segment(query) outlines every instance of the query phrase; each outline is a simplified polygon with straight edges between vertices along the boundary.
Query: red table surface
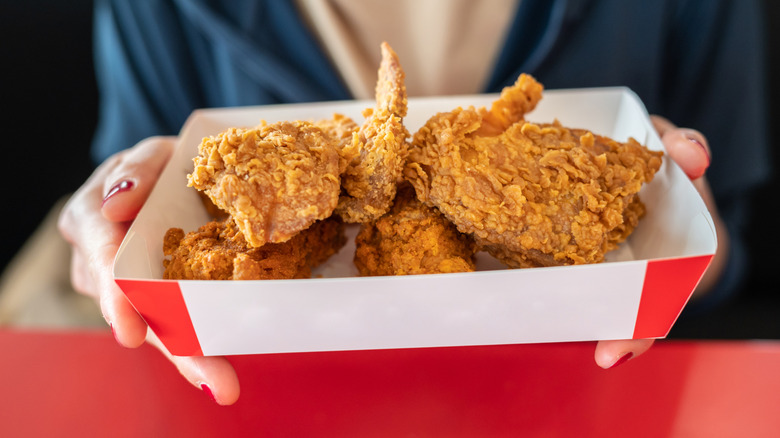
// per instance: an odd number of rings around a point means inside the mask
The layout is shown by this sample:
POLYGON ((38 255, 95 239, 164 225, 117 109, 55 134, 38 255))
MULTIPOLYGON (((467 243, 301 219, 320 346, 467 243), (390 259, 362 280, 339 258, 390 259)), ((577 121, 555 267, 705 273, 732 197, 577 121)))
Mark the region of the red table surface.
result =
POLYGON ((237 356, 231 358, 242 384, 241 398, 233 407, 218 407, 201 391, 189 385, 157 351, 147 346, 132 350, 117 346, 110 334, 90 332, 41 332, 0 330, 0 386, 2 393, 0 412, 0 435, 7 437, 93 436, 132 437, 210 436, 458 437, 545 436, 749 437, 780 436, 780 341, 704 342, 660 341, 646 354, 611 370, 601 370, 593 361, 594 343, 573 343, 237 356))

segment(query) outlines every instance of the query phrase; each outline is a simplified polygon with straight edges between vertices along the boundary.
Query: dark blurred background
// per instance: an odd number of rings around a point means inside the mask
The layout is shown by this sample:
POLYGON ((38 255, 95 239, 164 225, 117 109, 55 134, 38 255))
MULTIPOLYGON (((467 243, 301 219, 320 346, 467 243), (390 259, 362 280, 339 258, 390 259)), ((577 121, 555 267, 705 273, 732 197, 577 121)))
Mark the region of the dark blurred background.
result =
POLYGON ((97 93, 91 56, 91 27, 92 1, 0 0, 0 59, 4 59, 2 70, 2 117, 6 151, 2 211, 2 228, 5 233, 1 243, 0 266, 4 267, 59 199, 76 190, 91 173, 93 166, 89 156, 89 146, 97 115, 97 93))
MULTIPOLYGON (((0 15, 4 24, 0 29, 2 69, 2 97, 5 146, 4 164, 7 170, 3 177, 2 222, 3 235, 0 254, 0 268, 4 268, 56 202, 76 190, 94 169, 89 157, 89 145, 96 122, 97 93, 91 58, 91 23, 92 1, 76 0, 59 2, 48 0, 0 0, 0 15)), ((749 244, 754 257, 752 271, 743 292, 725 305, 706 315, 680 320, 669 336, 675 338, 705 338, 728 339, 780 338, 780 295, 777 291, 776 250, 780 247, 774 214, 779 187, 776 175, 774 181, 759 193, 754 212, 749 244)), ((767 28, 767 48, 771 127, 780 121, 776 103, 780 101, 780 87, 775 79, 780 73, 780 30, 776 24, 780 22, 780 2, 765 0, 767 28)), ((775 149, 774 161, 778 164, 778 154, 775 149)))

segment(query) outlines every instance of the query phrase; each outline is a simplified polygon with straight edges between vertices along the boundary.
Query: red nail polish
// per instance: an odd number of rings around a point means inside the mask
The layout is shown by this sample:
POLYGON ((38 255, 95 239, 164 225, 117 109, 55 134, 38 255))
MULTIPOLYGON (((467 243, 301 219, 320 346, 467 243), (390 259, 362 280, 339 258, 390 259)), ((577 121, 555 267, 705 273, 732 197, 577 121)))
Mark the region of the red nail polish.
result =
POLYGON ((120 341, 118 337, 115 329, 111 323, 110 325, 111 331, 116 343, 120 346, 124 347, 124 344, 120 341))
POLYGON ((123 180, 112 187, 108 192, 104 198, 102 204, 103 205, 112 197, 118 193, 127 191, 131 190, 134 186, 133 182, 129 180, 123 180))
POLYGON ((207 394, 212 401, 216 403, 217 402, 215 397, 209 386, 204 383, 205 384, 201 384, 201 388, 203 391, 203 392, 207 394))
POLYGON ((612 365, 608 368, 610 369, 614 368, 628 361, 629 360, 633 357, 633 352, 628 352, 630 353, 627 353, 621 357, 612 365))

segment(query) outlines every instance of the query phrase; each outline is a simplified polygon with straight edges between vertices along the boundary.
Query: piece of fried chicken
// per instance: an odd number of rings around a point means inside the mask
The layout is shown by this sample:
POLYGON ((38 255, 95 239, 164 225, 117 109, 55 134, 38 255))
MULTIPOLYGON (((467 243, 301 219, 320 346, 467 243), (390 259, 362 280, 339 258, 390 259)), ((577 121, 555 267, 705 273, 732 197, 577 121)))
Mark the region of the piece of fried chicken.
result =
POLYGON ((223 280, 253 280, 310 278, 312 269, 325 261, 346 244, 343 221, 337 217, 332 217, 314 224, 283 243, 269 243, 257 248, 250 247, 233 220, 229 217, 222 220, 213 220, 195 231, 185 234, 181 228, 170 228, 164 236, 163 252, 165 256, 163 279, 223 280))
POLYGON ((326 219, 335 211, 347 222, 363 222, 377 218, 388 210, 402 175, 408 134, 402 122, 407 106, 404 78, 397 56, 387 44, 383 43, 376 94, 376 108, 364 111, 365 122, 359 129, 353 120, 338 113, 326 120, 281 122, 270 124, 264 122, 253 128, 231 128, 215 136, 204 138, 199 146, 199 155, 193 159, 194 169, 188 176, 189 185, 205 193, 218 208, 230 214, 245 237, 249 246, 260 247, 268 242, 279 243, 286 241, 318 220, 326 219))
POLYGON ((360 223, 376 219, 388 211, 396 192, 396 185, 402 178, 409 134, 403 123, 407 110, 407 96, 404 81, 404 74, 397 55, 387 43, 382 43, 381 48, 382 58, 378 72, 378 79, 376 87, 376 108, 366 109, 363 114, 366 119, 353 137, 352 144, 342 149, 342 156, 348 156, 348 165, 342 176, 342 193, 336 212, 346 221, 352 223, 360 223))
POLYGON ((361 276, 399 275, 468 272, 475 270, 474 255, 476 251, 476 245, 470 237, 461 233, 437 210, 422 203, 417 199, 413 188, 406 183, 399 187, 392 207, 389 212, 375 221, 362 224, 356 239, 356 248, 354 262, 361 276))
POLYGON ((529 75, 521 75, 514 86, 506 88, 490 110, 468 108, 435 115, 413 137, 405 176, 412 182, 420 200, 437 208, 463 232, 473 235, 479 245, 511 267, 531 267, 602 262, 606 252, 613 249, 630 234, 644 211, 637 194, 643 183, 650 181, 660 166, 662 153, 649 150, 633 139, 623 143, 579 129, 569 129, 557 123, 539 125, 523 121, 523 115, 532 109, 541 97, 542 87, 529 75))
POLYGON ((189 185, 206 193, 216 206, 231 215, 251 247, 260 247, 269 242, 278 243, 286 241, 315 222, 329 217, 337 206, 340 192, 340 173, 344 166, 338 152, 340 141, 315 123, 303 121, 264 123, 252 128, 231 128, 215 136, 204 138, 199 146, 199 155, 193 159, 194 169, 188 177, 189 185))

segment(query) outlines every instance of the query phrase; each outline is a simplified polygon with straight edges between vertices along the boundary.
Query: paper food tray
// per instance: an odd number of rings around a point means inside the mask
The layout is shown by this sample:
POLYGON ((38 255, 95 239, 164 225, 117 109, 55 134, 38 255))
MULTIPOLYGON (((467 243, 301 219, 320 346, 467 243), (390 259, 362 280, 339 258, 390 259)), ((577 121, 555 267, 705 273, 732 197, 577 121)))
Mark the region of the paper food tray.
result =
MULTIPOLYGON (((655 178, 639 192, 648 212, 630 237, 601 264, 527 269, 506 269, 490 257, 480 253, 477 272, 467 273, 359 278, 353 263, 355 226, 348 229, 349 244, 316 271, 313 279, 241 281, 162 281, 163 262, 162 243, 166 230, 174 226, 191 232, 210 220, 194 189, 186 187, 200 140, 234 126, 255 126, 259 121, 316 120, 342 113, 362 124, 362 109, 375 105, 372 101, 337 102, 198 110, 184 124, 176 151, 119 249, 114 268, 116 282, 173 355, 220 355, 528 343, 665 337, 712 259, 717 243, 711 216, 689 179, 667 156, 655 178)), ((526 117, 537 122, 559 121, 565 126, 583 128, 624 142, 630 136, 654 150, 663 150, 641 101, 626 87, 570 90, 546 90, 538 107, 526 117)), ((405 124, 412 134, 434 113, 469 106, 488 106, 498 95, 477 95, 410 99, 405 124)))

